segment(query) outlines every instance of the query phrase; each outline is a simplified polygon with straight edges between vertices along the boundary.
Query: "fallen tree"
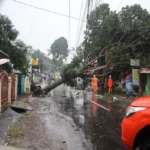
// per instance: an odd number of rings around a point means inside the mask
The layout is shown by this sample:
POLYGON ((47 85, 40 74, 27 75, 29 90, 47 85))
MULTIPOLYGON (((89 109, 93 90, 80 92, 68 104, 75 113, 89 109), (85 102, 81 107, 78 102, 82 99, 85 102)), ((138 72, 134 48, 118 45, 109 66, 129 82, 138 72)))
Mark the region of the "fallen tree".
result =
POLYGON ((44 87, 43 90, 45 94, 49 93, 51 90, 62 84, 66 82, 66 80, 62 78, 63 79, 57 80, 59 81, 54 82, 51 84, 44 87))
POLYGON ((74 57, 71 63, 62 67, 61 74, 61 76, 62 78, 54 82, 53 82, 49 85, 45 86, 42 90, 43 90, 45 94, 49 93, 51 90, 64 83, 68 82, 73 79, 77 77, 83 77, 85 76, 84 71, 85 69, 83 65, 81 64, 82 60, 77 56, 75 57, 74 57))
MULTIPOLYGON (((61 73, 62 79, 56 81, 46 86, 42 89, 45 95, 46 94, 50 92, 50 91, 58 86, 71 80, 78 77, 85 77, 85 72, 92 71, 94 72, 100 70, 107 68, 115 67, 119 65, 127 65, 127 61, 123 62, 117 61, 115 60, 119 60, 119 58, 124 56, 125 53, 130 53, 129 50, 130 50, 129 48, 137 46, 139 44, 141 44, 137 39, 133 41, 134 37, 129 43, 120 46, 120 47, 121 48, 116 51, 111 49, 114 47, 115 44, 115 47, 119 46, 122 38, 125 35, 121 36, 118 42, 112 43, 103 48, 100 52, 100 54, 93 59, 88 62, 86 59, 83 63, 83 59, 78 56, 74 57, 71 63, 67 65, 62 68, 61 73), (91 65, 100 58, 107 55, 109 55, 109 59, 104 63, 106 64, 102 66, 98 66, 90 68, 91 65), (107 50, 107 54, 106 52, 107 50)), ((104 74, 101 75, 104 76, 105 76, 114 71, 115 69, 113 70, 108 70, 108 72, 104 74)))
MULTIPOLYGON (((116 57, 118 57, 121 52, 126 50, 129 47, 134 45, 135 41, 131 43, 120 50, 119 50, 117 54, 115 53, 113 57, 107 61, 106 65, 100 66, 99 66, 95 68, 90 69, 89 66, 93 62, 98 59, 98 58, 102 56, 100 55, 94 59, 94 61, 93 60, 87 64, 83 64, 81 65, 82 60, 79 60, 79 57, 74 58, 72 62, 68 65, 64 67, 64 70, 62 70, 62 79, 59 80, 52 83, 53 84, 47 85, 47 86, 43 88, 44 93, 46 94, 50 92, 51 90, 64 83, 68 82, 68 81, 78 77, 83 77, 85 76, 85 72, 88 71, 92 71, 90 70, 94 71, 101 70, 107 67, 112 67, 113 65, 113 67, 117 65, 119 65, 119 63, 117 64, 118 63, 114 64, 110 62, 114 62, 112 61, 116 59, 116 57)), ((111 72, 109 72, 105 74, 103 75, 105 75, 109 73, 111 72)), ((103 55, 104 57, 104 54, 103 55)))
MULTIPOLYGON (((111 51, 111 48, 115 45, 120 44, 120 39, 118 43, 117 43, 112 44, 107 46, 103 49, 102 50, 98 56, 89 62, 88 63, 82 62, 82 58, 81 60, 78 56, 75 57, 71 63, 65 66, 64 67, 61 72, 62 79, 59 80, 52 83, 53 84, 47 85, 47 86, 43 88, 44 93, 46 94, 50 92, 51 90, 64 83, 68 82, 68 81, 78 77, 85 77, 85 72, 89 71, 93 71, 93 72, 107 68, 115 67, 120 65, 123 66, 128 64, 128 65, 130 64, 125 61, 126 62, 115 61, 120 59, 117 58, 122 57, 126 53, 132 53, 128 51, 131 50, 128 48, 134 47, 141 43, 138 42, 138 40, 135 40, 121 47, 117 52, 115 51, 111 51), (89 66, 100 58, 100 57, 108 55, 108 51, 109 52, 109 56, 111 56, 106 62, 106 64, 102 66, 99 66, 91 68, 89 66), (107 50, 107 53, 105 53, 105 50, 107 50)), ((104 76, 105 76, 114 71, 116 70, 114 69, 112 70, 108 70, 108 72, 104 74, 101 75, 104 76)))
POLYGON ((79 77, 84 77, 84 73, 90 71, 94 72, 105 69, 107 70, 102 75, 104 76, 117 70, 124 73, 131 67, 129 63, 131 58, 134 59, 139 59, 143 67, 145 62, 146 66, 150 65, 149 57, 146 52, 149 52, 150 45, 149 42, 150 38, 149 29, 148 23, 145 23, 146 18, 150 16, 148 12, 147 12, 138 5, 130 6, 132 7, 127 7, 117 15, 116 12, 110 11, 109 7, 105 3, 98 8, 92 12, 88 21, 88 28, 91 32, 85 34, 86 37, 84 42, 81 45, 81 47, 77 57, 75 57, 71 63, 63 67, 61 73, 62 79, 59 80, 43 88, 43 89, 46 94, 50 91, 63 83, 65 83, 74 78, 79 77), (144 14, 141 19, 138 20, 138 10, 141 10, 144 14), (103 65, 99 64, 99 60, 105 56, 105 61, 103 65), (134 16, 136 21, 137 22, 130 21, 134 18, 123 19, 129 16, 134 16), (128 13, 131 15, 126 15, 128 13))

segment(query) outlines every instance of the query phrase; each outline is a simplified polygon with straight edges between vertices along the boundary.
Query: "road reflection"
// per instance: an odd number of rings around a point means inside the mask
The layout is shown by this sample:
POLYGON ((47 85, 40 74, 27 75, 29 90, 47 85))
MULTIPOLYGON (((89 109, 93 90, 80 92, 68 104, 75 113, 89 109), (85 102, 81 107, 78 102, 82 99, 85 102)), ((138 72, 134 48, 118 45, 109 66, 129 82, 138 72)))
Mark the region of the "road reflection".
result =
POLYGON ((97 95, 90 93, 74 91, 71 91, 70 97, 67 97, 63 99, 59 100, 57 98, 57 103, 61 104, 60 106, 61 112, 69 116, 73 119, 75 123, 78 127, 80 129, 83 131, 87 140, 91 141, 93 148, 90 150, 126 150, 122 142, 121 137, 120 124, 122 119, 123 109, 116 105, 112 105, 112 103, 109 98, 104 100, 99 97, 97 97, 97 95), (96 103, 102 106, 104 107, 101 107, 93 103, 96 103))
POLYGON ((93 103, 92 102, 92 111, 94 116, 98 115, 97 114, 97 107, 99 107, 95 104, 94 104, 95 103, 99 103, 98 102, 97 98, 95 94, 93 94, 92 98, 92 101, 95 102, 93 103))

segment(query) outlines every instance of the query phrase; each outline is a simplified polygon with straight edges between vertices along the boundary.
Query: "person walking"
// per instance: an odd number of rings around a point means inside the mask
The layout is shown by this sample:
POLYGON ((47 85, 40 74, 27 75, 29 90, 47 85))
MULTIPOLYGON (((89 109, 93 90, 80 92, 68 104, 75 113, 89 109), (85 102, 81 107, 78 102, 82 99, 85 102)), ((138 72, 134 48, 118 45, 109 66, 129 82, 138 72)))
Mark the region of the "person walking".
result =
POLYGON ((101 92, 103 96, 104 94, 104 88, 105 82, 103 76, 100 81, 101 92))
POLYGON ((107 83, 108 91, 108 93, 112 93, 113 81, 111 77, 111 75, 110 75, 107 83))
POLYGON ((85 90, 87 86, 87 82, 86 79, 83 79, 83 90, 85 90))
POLYGON ((98 89, 98 82, 99 82, 98 78, 96 78, 95 74, 92 79, 93 89, 94 89, 94 93, 97 93, 98 89))
POLYGON ((48 75, 47 82, 48 86, 49 85, 51 84, 51 80, 50 75, 48 75))

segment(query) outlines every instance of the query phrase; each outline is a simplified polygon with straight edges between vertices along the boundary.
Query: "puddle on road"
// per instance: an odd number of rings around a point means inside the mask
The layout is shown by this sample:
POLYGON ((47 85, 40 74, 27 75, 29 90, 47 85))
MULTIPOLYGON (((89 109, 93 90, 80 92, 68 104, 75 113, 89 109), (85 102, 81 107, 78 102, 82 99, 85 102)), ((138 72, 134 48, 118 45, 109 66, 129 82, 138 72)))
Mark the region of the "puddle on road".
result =
MULTIPOLYGON (((93 146, 93 150, 126 150, 126 149, 123 144, 120 135, 121 137, 120 128, 120 123, 121 119, 120 114, 117 107, 116 109, 111 103, 111 98, 110 100, 109 96, 107 100, 103 100, 98 97, 94 96, 90 94, 86 94, 82 92, 74 91, 72 92, 68 90, 65 94, 68 96, 65 98, 61 98, 61 100, 57 100, 57 103, 59 103, 60 109, 62 113, 71 117, 74 121, 77 126, 84 132, 86 139, 87 140, 92 142, 93 146), (106 110, 90 102, 92 101, 101 105, 108 109, 109 110, 106 110)), ((63 96, 63 91, 62 94, 63 96)))

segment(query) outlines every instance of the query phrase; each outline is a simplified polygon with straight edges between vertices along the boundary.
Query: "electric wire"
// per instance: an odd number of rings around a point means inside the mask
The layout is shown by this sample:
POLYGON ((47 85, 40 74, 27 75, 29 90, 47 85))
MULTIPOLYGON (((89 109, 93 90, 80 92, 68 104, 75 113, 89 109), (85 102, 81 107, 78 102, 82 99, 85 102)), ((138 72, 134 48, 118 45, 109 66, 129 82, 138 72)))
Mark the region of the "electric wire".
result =
POLYGON ((68 45, 70 45, 70 35, 71 33, 70 34, 71 24, 70 18, 71 16, 71 11, 70 13, 71 7, 71 0, 69 0, 69 12, 68 25, 68 45))
MULTIPOLYGON (((81 34, 81 33, 83 26, 83 22, 81 22, 81 23, 78 36, 77 41, 77 46, 78 48, 79 41, 81 34)), ((85 16, 86 10, 87 1, 89 0, 87 0, 85 5, 84 10, 82 17, 84 20, 85 16)))
POLYGON ((93 9, 93 0, 91 0, 90 5, 89 12, 89 16, 90 14, 93 9))
POLYGON ((124 0, 121 0, 121 1, 117 9, 116 10, 117 12, 118 10, 122 4, 124 0))
MULTIPOLYGON (((90 13, 92 11, 92 7, 93 7, 93 0, 87 0, 85 5, 84 13, 83 13, 83 20, 86 17, 87 18, 87 21, 88 21, 90 13), (86 12, 87 12, 87 13, 86 12), (86 17, 87 16, 87 17, 86 17)), ((84 37, 80 34, 83 33, 83 30, 84 28, 83 28, 83 21, 80 28, 80 27, 79 36, 78 36, 78 40, 77 40, 77 47, 82 39, 84 37)), ((87 31, 87 25, 86 25, 86 31, 87 31)))
MULTIPOLYGON (((32 31, 33 27, 32 29, 35 19, 36 15, 36 7, 35 9, 33 18, 30 28, 29 37, 33 36, 32 35, 32 31)), ((28 37, 28 41, 27 44, 29 42, 29 38, 28 37)))
MULTIPOLYGON (((23 5, 34 8, 39 9, 39 10, 47 12, 52 13, 56 15, 58 15, 69 18, 69 16, 61 13, 52 11, 44 8, 39 7, 29 4, 15 0, 12 0, 13 2, 23 5)), ((80 19, 72 16, 70 16, 70 18, 75 20, 79 20, 80 19)), ((86 22, 86 20, 82 20, 80 21, 86 22)))
MULTIPOLYGON (((83 31, 83 22, 81 22, 80 30, 79 31, 79 35, 77 41, 77 46, 78 46, 81 40, 81 34, 83 31)), ((88 2, 88 0, 87 0, 85 6, 83 14, 82 19, 85 19, 86 18, 86 14, 88 2)))
POLYGON ((59 68, 61 68, 61 67, 48 62, 44 60, 42 61, 45 62, 52 66, 59 68))
POLYGON ((82 23, 80 21, 83 7, 83 0, 82 1, 81 8, 80 9, 79 20, 76 34, 75 49, 76 49, 77 45, 77 39, 79 32, 80 23, 82 23))

